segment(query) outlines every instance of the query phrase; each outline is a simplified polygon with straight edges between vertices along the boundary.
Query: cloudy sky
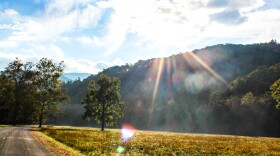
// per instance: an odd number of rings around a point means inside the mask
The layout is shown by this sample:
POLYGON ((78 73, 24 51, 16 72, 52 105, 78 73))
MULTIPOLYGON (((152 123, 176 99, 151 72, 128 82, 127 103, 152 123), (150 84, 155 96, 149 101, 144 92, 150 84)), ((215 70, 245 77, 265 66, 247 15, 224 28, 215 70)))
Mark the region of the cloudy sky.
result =
POLYGON ((66 67, 66 72, 79 72, 96 73, 107 67, 129 63, 134 63, 141 59, 142 60, 158 57, 168 56, 182 52, 217 44, 231 43, 246 44, 252 43, 267 42, 274 38, 280 41, 280 0, 23 0, 0 0, 0 70, 17 57, 24 61, 29 61, 36 62, 43 57, 47 57, 57 61, 65 60, 66 67))

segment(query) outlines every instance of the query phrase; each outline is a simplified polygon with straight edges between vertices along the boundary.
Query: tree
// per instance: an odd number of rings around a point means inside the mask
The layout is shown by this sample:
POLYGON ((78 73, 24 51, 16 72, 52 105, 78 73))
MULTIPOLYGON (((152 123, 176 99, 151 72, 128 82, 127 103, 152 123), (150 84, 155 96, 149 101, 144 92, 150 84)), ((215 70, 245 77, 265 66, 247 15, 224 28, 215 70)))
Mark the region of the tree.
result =
POLYGON ((120 86, 120 81, 118 78, 114 78, 108 77, 101 73, 99 79, 96 84, 94 81, 90 81, 88 90, 85 97, 82 101, 82 104, 84 104, 85 112, 83 116, 84 120, 86 118, 94 118, 98 125, 101 121, 101 131, 104 131, 105 124, 108 126, 112 126, 116 124, 117 118, 119 118, 123 116, 123 112, 124 104, 122 100, 121 101, 120 86))
POLYGON ((10 124, 31 124, 38 120, 36 116, 38 111, 38 106, 36 97, 37 97, 36 93, 37 93, 36 89, 34 85, 36 74, 34 70, 34 64, 30 62, 22 63, 17 57, 13 62, 9 63, 9 64, 1 74, 0 87, 1 88, 0 93, 0 98, 1 98, 0 102, 1 106, 0 108, 2 112, 2 122, 10 124))
POLYGON ((280 106, 280 79, 279 79, 274 83, 272 84, 270 88, 272 96, 276 101, 278 104, 276 106, 279 110, 280 106))
POLYGON ((20 120, 25 120, 26 118, 27 117, 23 117, 24 113, 22 110, 26 104, 30 104, 34 102, 34 97, 31 93, 34 88, 32 85, 34 78, 34 72, 32 69, 34 65, 30 62, 23 64, 17 57, 13 62, 9 63, 8 67, 6 67, 4 73, 3 71, 3 76, 10 80, 11 81, 10 85, 6 85, 5 88, 6 90, 10 90, 8 89, 9 87, 12 92, 10 99, 11 100, 8 100, 6 104, 8 104, 7 107, 10 107, 10 111, 11 119, 12 124, 16 124, 20 120))
POLYGON ((67 97, 64 92, 64 91, 61 87, 61 81, 60 83, 59 78, 63 73, 64 66, 62 61, 58 64, 54 63, 50 60, 46 58, 42 58, 36 66, 37 69, 36 84, 40 106, 39 125, 41 128, 44 118, 55 115, 55 113, 59 111, 59 104, 64 101, 67 101, 67 97))
POLYGON ((217 92, 215 92, 211 94, 209 98, 209 105, 212 107, 220 107, 224 105, 225 101, 221 95, 217 92))
POLYGON ((241 99, 241 104, 244 105, 252 105, 256 102, 256 98, 254 96, 252 92, 249 92, 245 94, 241 99))
POLYGON ((14 98, 13 90, 14 92, 14 85, 12 80, 6 77, 2 74, 0 76, 0 122, 2 123, 9 124, 11 120, 9 116, 11 115, 15 101, 14 98))
POLYGON ((10 63, 9 62, 8 68, 7 66, 4 72, 4 75, 9 78, 13 81, 13 89, 14 101, 12 110, 12 124, 16 124, 17 117, 19 109, 20 102, 19 97, 20 93, 20 87, 22 82, 23 68, 24 65, 23 64, 17 57, 16 60, 10 63))

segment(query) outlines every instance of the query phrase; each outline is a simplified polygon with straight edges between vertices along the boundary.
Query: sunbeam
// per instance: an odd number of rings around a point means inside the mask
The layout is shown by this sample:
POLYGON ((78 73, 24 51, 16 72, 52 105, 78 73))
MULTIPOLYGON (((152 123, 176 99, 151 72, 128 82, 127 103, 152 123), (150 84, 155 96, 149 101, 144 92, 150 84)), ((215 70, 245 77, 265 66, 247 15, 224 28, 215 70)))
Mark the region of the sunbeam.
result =
POLYGON ((159 62, 159 65, 156 78, 155 86, 153 92, 152 101, 151 110, 153 110, 157 95, 159 84, 161 77, 162 72, 164 63, 164 58, 161 58, 159 62))
MULTIPOLYGON (((193 58, 210 73, 216 78, 222 82, 222 83, 227 84, 229 83, 215 71, 206 63, 201 59, 194 53, 192 52, 188 52, 189 55, 193 58)), ((185 54, 184 57, 186 57, 185 54)))

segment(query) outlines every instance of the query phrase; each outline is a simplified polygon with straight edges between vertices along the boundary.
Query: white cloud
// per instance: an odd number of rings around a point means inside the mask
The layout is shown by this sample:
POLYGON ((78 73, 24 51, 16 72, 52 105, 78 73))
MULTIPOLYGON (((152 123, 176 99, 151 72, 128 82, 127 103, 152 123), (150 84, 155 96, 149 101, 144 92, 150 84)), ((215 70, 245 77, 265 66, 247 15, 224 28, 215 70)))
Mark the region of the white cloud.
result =
POLYGON ((242 16, 238 10, 226 10, 212 15, 210 15, 210 19, 213 21, 215 21, 228 25, 237 25, 241 24, 247 20, 247 17, 242 16))
POLYGON ((86 59, 77 59, 72 58, 64 60, 66 67, 65 72, 82 72, 86 73, 97 74, 101 69, 100 70, 100 65, 101 63, 103 64, 107 67, 109 67, 105 65, 107 64, 107 62, 94 62, 90 60, 86 59))
MULTIPOLYGON (((268 14, 255 10, 264 5, 264 0, 250 0, 246 1, 240 0, 207 0, 199 1, 195 0, 187 1, 181 0, 175 1, 163 0, 159 1, 153 0, 130 0, 125 3, 121 0, 112 0, 110 1, 100 3, 100 6, 105 8, 108 7, 115 10, 107 27, 108 33, 104 41, 110 44, 109 54, 118 49, 122 44, 126 43, 127 35, 130 34, 137 36, 136 45, 141 46, 146 46, 152 51, 166 51, 174 49, 177 51, 182 51, 187 50, 188 47, 207 39, 212 39, 219 38, 231 40, 242 37, 242 40, 246 39, 253 40, 255 39, 250 37, 254 34, 259 34, 256 36, 262 36, 262 32, 268 30, 276 32, 278 30, 272 25, 276 25, 279 23, 274 19, 269 21, 264 18, 262 19, 268 23, 258 20, 257 23, 252 24, 254 16, 258 14, 263 14, 263 16, 269 16, 268 14), (254 29, 254 24, 262 28, 258 29, 254 29), (251 29, 247 33, 247 29, 251 29)), ((280 14, 274 14, 273 16, 279 17, 280 14)), ((272 37, 277 35, 267 35, 272 37)), ((223 42, 228 42, 224 40, 223 42)))
POLYGON ((72 38, 65 39, 69 41, 70 40, 79 42, 83 44, 89 45, 100 46, 104 46, 104 43, 101 42, 103 41, 99 40, 101 39, 95 36, 91 37, 84 36, 80 36, 82 37, 72 38))
POLYGON ((54 53, 56 58, 61 59, 65 58, 64 57, 64 52, 58 47, 54 45, 50 45, 50 50, 54 53))
POLYGON ((18 47, 18 43, 14 41, 6 40, 2 41, 0 41, 0 48, 13 48, 18 47))
MULTIPOLYGON (((244 42, 245 40, 250 43, 268 41, 272 39, 280 40, 279 28, 280 14, 279 9, 268 9, 262 10, 258 8, 264 4, 264 0, 187 0, 129 0, 124 2, 123 0, 109 0, 105 1, 87 0, 49 0, 43 10, 37 13, 36 16, 24 16, 12 9, 7 9, 0 13, 1 22, 0 27, 1 32, 7 31, 0 40, 0 53, 13 53, 13 56, 17 56, 25 60, 31 59, 35 60, 44 57, 48 57, 58 61, 64 59, 67 63, 67 70, 79 71, 96 73, 106 67, 123 64, 128 58, 119 58, 117 54, 112 58, 114 52, 125 52, 130 59, 133 58, 141 59, 143 54, 133 54, 137 52, 145 51, 146 57, 161 57, 165 51, 182 52, 188 50, 193 50, 188 47, 193 47, 207 41, 212 44, 223 43, 234 40, 244 42), (77 55, 74 50, 81 48, 81 57, 84 53, 87 57, 72 59, 71 53, 77 55), (89 58, 91 53, 93 57, 89 58)), ((12 55, 9 55, 13 61, 12 55)))
POLYGON ((209 0, 208 4, 207 2, 207 7, 214 8, 219 8, 223 9, 221 10, 220 11, 210 15, 211 20, 214 21, 227 25, 237 25, 241 24, 247 20, 246 14, 249 12, 249 13, 254 9, 258 8, 264 5, 265 4, 263 0, 246 0, 248 1, 240 0, 209 0))
POLYGON ((116 65, 120 66, 125 64, 125 63, 122 59, 118 58, 117 57, 114 61, 113 59, 113 64, 111 65, 116 65))
POLYGON ((0 29, 4 29, 17 30, 21 30, 21 25, 17 23, 13 23, 15 24, 0 24, 0 29))
POLYGON ((280 32, 278 31, 280 23, 280 10, 272 9, 270 10, 266 10, 262 11, 254 12, 248 15, 248 22, 244 24, 244 26, 239 28, 238 32, 245 37, 245 36, 249 36, 251 40, 251 43, 258 42, 270 41, 271 39, 275 39, 279 40, 280 38, 280 32))
POLYGON ((209 0, 207 4, 207 7, 222 8, 236 9, 251 10, 255 8, 257 8, 265 4, 264 0, 209 0))
POLYGON ((151 49, 155 48, 165 50, 169 47, 186 48, 187 43, 192 41, 201 31, 202 28, 206 27, 209 21, 208 15, 210 10, 201 9, 197 6, 204 4, 202 3, 195 3, 195 1, 186 2, 186 1, 177 1, 173 3, 167 0, 158 1, 154 0, 144 0, 140 1, 134 0, 128 1, 124 3, 120 0, 113 0, 108 4, 104 6, 110 6, 114 9, 114 13, 111 17, 111 20, 108 26, 108 34, 106 41, 112 42, 110 52, 115 50, 122 45, 126 38, 127 33, 131 33, 136 35, 140 38, 140 42, 144 43, 148 43, 151 49))
POLYGON ((31 62, 35 62, 40 59, 35 58, 35 59, 31 56, 24 54, 13 52, 4 52, 0 51, 0 71, 7 67, 9 63, 16 59, 17 58, 18 58, 24 62, 31 61, 31 62))
POLYGON ((19 15, 16 11, 12 10, 6 10, 2 13, 2 16, 8 15, 10 17, 4 17, 9 19, 12 23, 1 25, 0 24, 0 28, 11 29, 17 29, 10 38, 10 40, 21 41, 41 41, 50 40, 55 38, 63 34, 72 33, 80 29, 88 28, 92 28, 96 26, 98 21, 100 18, 102 11, 101 9, 92 5, 87 1, 83 0, 59 1, 53 0, 48 3, 48 5, 42 15, 38 17, 26 17, 19 15), (13 17, 17 15, 17 18, 13 17))
POLYGON ((112 61, 113 62, 101 61, 96 61, 96 62, 86 59, 77 59, 72 58, 68 59, 65 59, 64 61, 66 65, 66 72, 82 72, 96 74, 104 69, 108 68, 109 67, 119 65, 123 65, 124 63, 124 61, 118 58, 112 61))
POLYGON ((46 13, 52 15, 53 13, 60 14, 67 14, 67 13, 80 7, 86 6, 88 4, 95 1, 96 0, 69 0, 65 1, 57 0, 50 0, 46 8, 46 13))
POLYGON ((6 9, 4 12, 5 15, 12 17, 14 17, 18 15, 18 12, 14 10, 10 9, 6 9))

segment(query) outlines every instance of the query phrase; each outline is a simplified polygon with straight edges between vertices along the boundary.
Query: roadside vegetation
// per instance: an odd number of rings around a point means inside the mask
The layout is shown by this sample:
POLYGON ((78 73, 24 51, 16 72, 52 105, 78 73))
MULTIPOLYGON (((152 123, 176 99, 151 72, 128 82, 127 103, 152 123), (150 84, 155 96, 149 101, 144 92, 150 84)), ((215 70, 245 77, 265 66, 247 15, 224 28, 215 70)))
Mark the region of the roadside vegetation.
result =
POLYGON ((82 154, 78 151, 60 142, 59 142, 52 138, 38 131, 39 128, 36 128, 34 127, 30 129, 33 136, 42 144, 52 153, 55 155, 60 156, 81 156, 84 154, 82 154))
POLYGON ((173 133, 145 131, 136 131, 135 135, 129 140, 123 143, 122 140, 121 131, 114 129, 107 130, 102 132, 100 129, 92 128, 57 127, 41 127, 41 132, 66 145, 86 155, 114 155, 118 154, 133 155, 280 155, 280 138, 251 137, 216 135, 194 134, 173 133))
POLYGON ((11 125, 1 125, 0 123, 0 128, 9 127, 11 125))

